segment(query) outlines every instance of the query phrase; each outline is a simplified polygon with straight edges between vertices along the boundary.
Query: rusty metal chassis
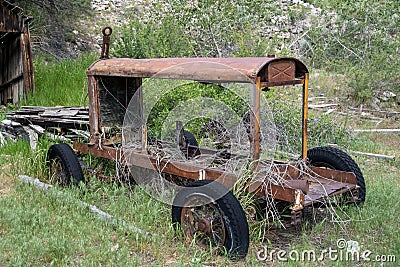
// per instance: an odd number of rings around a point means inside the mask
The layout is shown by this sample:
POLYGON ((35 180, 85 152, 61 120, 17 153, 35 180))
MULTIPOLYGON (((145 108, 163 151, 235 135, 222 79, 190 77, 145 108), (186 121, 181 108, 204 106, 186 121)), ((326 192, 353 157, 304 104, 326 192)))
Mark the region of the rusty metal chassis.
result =
MULTIPOLYGON (((253 161, 258 161, 260 158, 260 100, 262 90, 268 90, 269 87, 278 86, 301 84, 303 85, 302 118, 302 158, 305 162, 307 158, 307 131, 308 109, 308 92, 309 74, 305 73, 303 79, 281 82, 261 82, 261 77, 257 77, 256 84, 251 84, 250 101, 252 111, 251 116, 251 121, 250 156, 253 161)), ((101 128, 100 112, 99 91, 98 85, 95 76, 88 76, 89 99, 90 107, 89 120, 91 136, 90 143, 92 144, 101 142, 102 131, 101 128)), ((137 83, 142 84, 141 78, 136 78, 141 80, 137 83)))
MULTIPOLYGON (((290 203, 293 203, 292 210, 297 211, 301 210, 305 206, 312 205, 313 201, 308 200, 304 197, 309 191, 309 186, 311 182, 317 182, 323 184, 327 184, 333 181, 349 184, 349 186, 330 195, 340 194, 352 190, 356 188, 356 177, 353 173, 334 170, 310 166, 310 167, 300 172, 296 163, 286 163, 275 161, 278 166, 276 172, 287 182, 283 185, 276 185, 269 183, 262 183, 268 174, 264 175, 261 171, 257 176, 252 178, 247 189, 248 193, 253 193, 263 198, 267 196, 290 203)), ((160 160, 153 156, 149 155, 144 151, 126 149, 96 144, 74 142, 73 145, 74 149, 79 152, 120 162, 123 165, 128 167, 133 165, 144 168, 156 170, 161 172, 179 176, 195 181, 204 179, 217 181, 223 184, 231 189, 240 178, 235 174, 215 168, 204 168, 193 165, 189 163, 166 160, 160 160), (134 162, 134 164, 130 163, 125 159, 125 155, 129 155, 129 162, 134 162)))
MULTIPOLYGON (((101 138, 102 134, 100 117, 99 89, 95 76, 88 76, 90 112, 89 117, 91 136, 89 143, 80 143, 76 142, 72 145, 76 151, 120 162, 126 166, 130 166, 126 162, 124 155, 129 152, 130 160, 136 166, 149 169, 160 170, 164 173, 175 175, 193 180, 205 179, 218 181, 231 189, 239 179, 235 174, 224 171, 220 169, 210 168, 202 168, 187 163, 162 160, 160 161, 146 152, 146 144, 142 144, 142 150, 126 151, 122 148, 105 145, 105 140, 101 138)), ((317 181, 321 184, 326 184, 333 181, 341 183, 346 183, 347 187, 335 192, 331 195, 341 194, 347 191, 351 191, 356 189, 356 176, 352 173, 314 167, 310 167, 306 170, 300 173, 295 163, 283 163, 278 171, 284 173, 283 178, 289 182, 284 185, 277 185, 261 182, 264 177, 260 177, 249 182, 247 191, 258 195, 264 198, 267 196, 280 200, 292 203, 292 224, 297 224, 299 220, 299 213, 306 206, 314 204, 312 200, 306 200, 305 197, 309 190, 309 184, 313 181, 317 181)), ((302 158, 305 162, 307 158, 307 129, 308 107, 308 73, 305 73, 303 78, 284 82, 261 82, 260 76, 256 78, 256 83, 251 86, 251 107, 253 111, 251 118, 250 158, 252 162, 252 170, 254 173, 258 170, 260 155, 260 95, 262 90, 268 90, 268 87, 276 86, 302 84, 303 85, 302 118, 302 158)), ((136 79, 140 79, 139 84, 141 84, 141 78, 136 79)))

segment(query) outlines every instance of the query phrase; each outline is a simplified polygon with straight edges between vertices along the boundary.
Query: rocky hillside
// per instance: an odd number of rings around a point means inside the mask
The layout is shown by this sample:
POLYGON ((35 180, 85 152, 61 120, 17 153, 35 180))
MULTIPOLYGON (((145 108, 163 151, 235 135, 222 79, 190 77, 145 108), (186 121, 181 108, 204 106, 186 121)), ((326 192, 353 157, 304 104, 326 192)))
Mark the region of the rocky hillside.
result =
MULTIPOLYGON (((83 51, 99 48, 98 44, 101 39, 100 30, 105 24, 117 28, 127 24, 132 17, 138 17, 143 24, 155 19, 162 19, 165 14, 173 14, 181 11, 176 8, 181 1, 174 1, 170 2, 157 0, 152 1, 142 0, 108 0, 104 1, 98 0, 86 0, 77 5, 73 0, 67 9, 63 4, 66 0, 57 2, 52 0, 36 1, 16 0, 15 2, 25 8, 25 13, 35 18, 32 28, 32 36, 36 48, 52 55, 58 59, 77 55, 83 51), (76 10, 76 12, 61 12, 62 9, 76 10)), ((323 13, 321 8, 300 0, 283 0, 279 2, 273 1, 267 1, 263 4, 264 14, 261 18, 257 15, 252 22, 261 35, 267 38, 276 38, 282 40, 289 40, 304 33, 315 21, 320 19, 323 13)), ((330 19, 333 15, 325 12, 323 17, 330 19)), ((221 13, 221 22, 226 14, 221 13)), ((191 5, 198 5, 195 0, 191 5)), ((217 8, 211 6, 210 9, 217 8)))
MULTIPOLYGON (((259 24, 255 26, 262 36, 266 38, 276 38, 282 40, 294 39, 305 33, 312 24, 323 22, 327 23, 334 19, 336 13, 332 12, 322 12, 322 9, 311 4, 300 0, 281 0, 280 2, 274 1, 267 1, 262 5, 268 15, 253 22, 259 24)), ((137 15, 142 23, 147 23, 155 19, 162 19, 165 14, 177 13, 176 5, 167 3, 167 1, 153 0, 155 1, 137 0, 130 0, 126 1, 118 0, 103 1, 99 0, 92 0, 91 7, 95 13, 95 22, 92 34, 102 26, 106 24, 115 27, 120 27, 127 24, 132 17, 137 15)), ((189 5, 198 5, 196 1, 189 5)), ((221 12, 221 21, 225 19, 221 12)), ((238 8, 241 8, 238 4, 238 8)))
POLYGON ((398 32, 400 25, 397 1, 354 0, 350 2, 342 0, 322 1, 306 0, 266 0, 262 1, 232 0, 198 1, 166 0, 69 0, 14 0, 25 8, 25 12, 35 18, 32 27, 32 37, 37 51, 42 51, 59 59, 79 55, 82 51, 97 50, 102 39, 100 29, 105 25, 114 27, 112 51, 115 56, 145 57, 198 56, 220 57, 229 56, 262 56, 269 53, 280 55, 293 55, 302 59, 312 68, 324 69, 330 72, 343 74, 354 99, 360 103, 373 101, 378 107, 386 98, 395 99, 400 93, 400 83, 397 72, 400 67, 400 39, 398 32))

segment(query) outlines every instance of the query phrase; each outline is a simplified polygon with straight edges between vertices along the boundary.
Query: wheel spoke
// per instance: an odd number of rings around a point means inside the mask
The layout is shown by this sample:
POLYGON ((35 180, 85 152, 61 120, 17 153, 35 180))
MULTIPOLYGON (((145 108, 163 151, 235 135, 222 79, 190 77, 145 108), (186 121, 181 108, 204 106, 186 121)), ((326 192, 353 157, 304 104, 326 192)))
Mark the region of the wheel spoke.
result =
POLYGON ((209 203, 204 205, 208 199, 204 199, 200 196, 196 196, 185 204, 192 207, 185 208, 184 207, 182 211, 184 215, 183 222, 183 229, 186 236, 191 240, 195 240, 197 244, 205 248, 216 247, 223 245, 225 237, 225 230, 222 218, 218 208, 216 207, 214 203, 209 203))
POLYGON ((197 219, 201 218, 200 214, 196 212, 198 211, 195 211, 195 208, 192 208, 191 210, 192 214, 196 216, 196 218, 199 218, 197 219))
POLYGON ((216 243, 214 244, 222 244, 223 239, 215 232, 214 231, 212 233, 214 242, 216 243), (218 240, 215 239, 217 238, 218 240))
POLYGON ((65 182, 67 178, 67 176, 64 171, 63 168, 61 160, 62 159, 56 158, 54 159, 53 159, 50 166, 50 170, 51 178, 56 180, 54 182, 62 186, 65 185, 65 182))
POLYGON ((218 254, 224 250, 236 258, 242 258, 247 254, 249 242, 248 237, 249 237, 247 221, 243 210, 240 203, 230 191, 226 192, 226 188, 217 182, 207 181, 197 181, 187 188, 181 190, 175 198, 172 213, 173 222, 180 223, 186 240, 216 254, 218 254), (221 199, 220 195, 224 192, 226 193, 221 199))

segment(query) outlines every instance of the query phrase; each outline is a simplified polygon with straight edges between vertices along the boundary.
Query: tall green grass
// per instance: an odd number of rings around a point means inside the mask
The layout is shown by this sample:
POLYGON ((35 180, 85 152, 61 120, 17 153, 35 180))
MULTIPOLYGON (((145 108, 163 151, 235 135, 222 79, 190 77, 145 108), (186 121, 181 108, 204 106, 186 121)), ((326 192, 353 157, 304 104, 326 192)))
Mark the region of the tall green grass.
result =
POLYGON ((49 61, 42 57, 36 58, 34 62, 35 80, 36 91, 26 98, 28 99, 22 103, 23 105, 46 106, 53 106, 60 105, 64 106, 87 105, 88 101, 87 96, 87 85, 86 70, 97 58, 97 56, 92 54, 86 54, 74 59, 67 59, 60 61, 49 61))
MULTIPOLYGON (((41 170, 44 165, 45 148, 50 144, 45 140, 41 140, 38 152, 32 153, 27 142, 19 142, 3 148, 0 165, 12 163, 7 174, 13 176, 14 186, 7 195, 0 195, 0 265, 11 266, 31 266, 100 265, 149 266, 171 265, 176 266, 188 265, 193 266, 265 266, 265 262, 257 260, 257 252, 265 246, 275 250, 283 249, 287 251, 294 249, 300 251, 312 249, 319 252, 330 247, 335 249, 337 240, 342 238, 359 242, 362 250, 371 250, 374 255, 400 255, 400 238, 395 234, 400 226, 398 219, 400 207, 396 197, 400 192, 400 183, 398 179, 400 172, 400 164, 396 162, 388 164, 383 161, 359 157, 355 158, 363 171, 367 185, 367 199, 362 209, 351 207, 343 208, 347 215, 342 217, 348 221, 332 223, 329 213, 324 221, 313 222, 313 227, 303 225, 303 229, 282 229, 265 233, 263 241, 254 231, 251 237, 251 245, 248 257, 238 262, 232 261, 225 257, 213 255, 193 245, 186 244, 181 234, 176 234, 170 224, 170 207, 153 199, 138 187, 121 186, 120 184, 102 182, 91 176, 90 183, 80 188, 57 188, 64 193, 58 196, 54 191, 44 192, 18 181, 17 175, 23 173, 46 180, 47 174, 41 170), (150 233, 151 237, 146 239, 122 226, 112 226, 102 222, 86 208, 77 205, 78 200, 83 200, 125 221, 150 233)), ((356 263, 333 261, 326 261, 322 263, 331 266, 346 266, 353 265, 374 266, 373 262, 356 263)), ((322 262, 296 262, 290 261, 284 266, 321 266, 322 262)), ((277 266, 282 264, 276 261, 267 264, 277 266)), ((250 223, 251 229, 257 229, 256 223, 250 223)), ((396 263, 386 263, 385 266, 396 266, 396 263)))
MULTIPOLYGON (((266 245, 274 249, 313 249, 320 251, 329 247, 335 248, 335 242, 341 238, 358 241, 364 249, 370 250, 375 254, 393 254, 400 258, 400 241, 398 235, 400 207, 396 198, 400 193, 399 188, 400 164, 396 162, 387 163, 383 161, 361 157, 356 158, 365 176, 367 187, 367 199, 362 210, 353 207, 345 208, 349 221, 332 223, 329 215, 322 221, 318 221, 315 227, 295 231, 282 229, 278 233, 283 235, 281 239, 276 239, 276 232, 268 232, 262 235, 252 232, 249 256, 244 260, 235 262, 221 256, 216 256, 193 245, 187 244, 181 234, 174 232, 171 226, 170 207, 151 198, 139 188, 106 183, 89 176, 91 182, 81 188, 59 188, 64 194, 59 196, 53 192, 43 192, 21 183, 17 178, 18 174, 27 174, 46 181, 48 177, 45 162, 47 149, 51 144, 50 140, 40 139, 36 152, 31 150, 28 143, 24 141, 12 142, 5 146, 1 147, 2 153, 0 157, 1 179, 12 179, 14 185, 8 194, 0 194, 0 265, 12 266, 75 265, 91 265, 156 266, 164 265, 181 266, 228 266, 265 266, 265 262, 257 261, 257 252, 266 245), (153 237, 144 239, 121 226, 113 226, 102 223, 86 209, 77 205, 78 199, 88 202, 113 215, 150 233, 153 237)), ((46 63, 43 59, 36 60, 37 92, 26 104, 49 105, 80 105, 86 103, 86 84, 85 70, 96 57, 85 56, 76 60, 76 66, 73 60, 46 63), (58 90, 48 90, 57 86, 58 90)), ((371 266, 376 263, 322 262, 296 262, 280 263, 276 261, 267 264, 278 266, 284 264, 290 266, 307 265, 311 266, 332 265, 341 266, 366 264, 371 266)), ((360 138, 352 147, 373 152, 385 145, 377 145, 360 138)), ((397 266, 395 262, 384 266, 397 266)), ((253 225, 249 225, 253 229, 258 229, 253 225)), ((286 117, 291 117, 290 112, 286 117)))

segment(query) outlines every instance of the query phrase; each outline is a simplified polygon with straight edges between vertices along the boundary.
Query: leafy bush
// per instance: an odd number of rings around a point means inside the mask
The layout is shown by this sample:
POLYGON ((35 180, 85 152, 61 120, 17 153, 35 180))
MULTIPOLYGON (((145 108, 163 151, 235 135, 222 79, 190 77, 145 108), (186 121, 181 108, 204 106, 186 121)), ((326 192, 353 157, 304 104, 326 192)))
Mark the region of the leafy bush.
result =
MULTIPOLYGON (((273 114, 274 122, 276 126, 279 149, 291 153, 299 153, 301 150, 302 130, 301 132, 302 118, 302 109, 299 107, 293 107, 293 105, 288 105, 287 102, 277 101, 273 101, 270 106, 273 114)), ((330 115, 322 114, 309 114, 308 125, 308 148, 324 145, 331 143, 347 146, 350 136, 346 129, 346 125, 338 122, 330 115)))
MULTIPOLYGON (((241 98, 230 90, 215 84, 190 83, 172 89, 165 93, 161 97, 151 110, 151 111, 147 120, 147 125, 149 128, 149 135, 160 138, 163 125, 171 110, 190 99, 203 98, 211 98, 220 101, 233 110, 238 116, 242 117, 245 111, 247 106, 241 98)), ((197 136, 199 136, 202 127, 208 120, 208 118, 201 119, 197 118, 188 123, 185 128, 197 136)))
POLYGON ((369 101, 377 91, 390 90, 400 93, 400 86, 397 71, 400 67, 400 59, 397 55, 399 51, 400 43, 398 32, 400 25, 398 6, 395 1, 378 2, 370 0, 345 1, 341 0, 327 1, 287 2, 279 4, 274 1, 204 1, 190 2, 178 0, 169 1, 155 0, 145 4, 139 4, 130 24, 122 28, 122 35, 114 51, 115 55, 141 58, 148 57, 189 57, 264 56, 270 53, 281 55, 292 55, 299 57, 313 67, 347 75, 349 94, 353 99, 362 102, 369 101))
POLYGON ((174 57, 181 56, 210 57, 243 56, 264 56, 269 53, 286 53, 290 50, 284 50, 284 39, 273 37, 280 34, 270 29, 272 25, 282 23, 274 20, 270 17, 275 13, 284 14, 284 9, 273 1, 265 1, 261 3, 257 1, 249 2, 245 0, 233 1, 204 1, 190 2, 179 0, 175 0, 167 2, 159 0, 155 0, 138 7, 139 12, 133 14, 129 25, 122 27, 122 35, 114 51, 115 55, 122 56, 142 57, 159 56, 170 56, 174 57), (260 5, 267 6, 267 8, 260 8, 260 5))
POLYGON ((160 23, 143 23, 137 18, 133 18, 126 27, 122 28, 121 38, 117 41, 117 45, 114 51, 115 56, 124 57, 141 58, 186 57, 193 54, 193 49, 191 46, 189 38, 184 33, 183 29, 176 19, 172 16, 166 16, 161 19, 160 23))

